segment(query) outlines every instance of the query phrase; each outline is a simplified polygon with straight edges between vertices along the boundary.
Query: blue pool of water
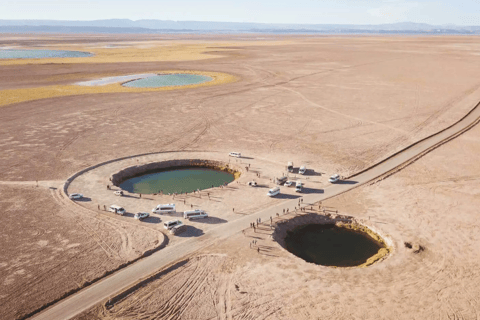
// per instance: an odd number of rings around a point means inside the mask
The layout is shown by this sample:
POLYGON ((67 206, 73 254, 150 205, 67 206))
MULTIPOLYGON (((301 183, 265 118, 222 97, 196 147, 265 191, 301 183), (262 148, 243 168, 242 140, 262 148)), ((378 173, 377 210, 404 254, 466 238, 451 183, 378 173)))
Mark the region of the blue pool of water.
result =
POLYGON ((88 57, 93 55, 87 52, 74 51, 54 50, 38 50, 34 49, 30 50, 24 49, 21 50, 13 49, 0 50, 0 59, 26 59, 49 58, 59 58, 82 57, 88 57))
POLYGON ((132 81, 124 83, 123 86, 129 87, 146 88, 151 88, 171 86, 177 86, 195 84, 206 82, 212 80, 212 78, 207 76, 192 74, 163 74, 154 76, 132 81))
POLYGON ((125 190, 132 193, 147 194, 159 193, 162 190, 164 194, 173 193, 177 193, 192 192, 198 189, 202 190, 208 188, 221 186, 234 180, 234 175, 230 173, 222 171, 206 168, 176 168, 170 170, 146 174, 126 180, 119 185, 121 189, 125 190))

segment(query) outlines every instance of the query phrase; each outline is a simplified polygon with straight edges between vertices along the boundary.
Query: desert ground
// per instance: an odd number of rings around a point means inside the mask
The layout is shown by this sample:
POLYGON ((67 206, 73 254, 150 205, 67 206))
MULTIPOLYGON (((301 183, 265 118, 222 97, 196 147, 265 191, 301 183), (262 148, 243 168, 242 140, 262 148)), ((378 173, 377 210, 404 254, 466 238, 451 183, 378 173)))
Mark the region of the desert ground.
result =
MULTIPOLYGON (((140 161, 198 157, 228 161, 228 151, 241 151, 247 158, 236 164, 253 168, 226 188, 215 188, 196 196, 185 197, 185 204, 209 209, 215 223, 193 223, 199 241, 218 225, 229 223, 288 199, 268 199, 264 194, 289 160, 306 166, 316 173, 305 182, 313 191, 328 187, 327 177, 335 172, 348 177, 460 119, 480 101, 480 40, 474 37, 258 37, 254 35, 230 36, 31 36, 5 35, 0 38, 0 47, 55 48, 96 52, 92 58, 0 62, 0 210, 0 258, 0 319, 23 318, 144 256, 146 252, 159 252, 182 241, 161 229, 164 216, 142 222, 98 210, 98 205, 110 204, 115 198, 103 188, 109 176, 125 164, 104 166, 72 182, 68 191, 86 193, 87 201, 73 203, 59 192, 65 181, 75 173, 102 162, 125 157, 150 154, 158 155, 131 158, 140 161), (214 85, 151 91, 104 90, 76 91, 75 83, 111 76, 155 72, 181 70, 222 75, 214 85), (245 185, 258 172, 262 191, 245 185)), ((237 233, 224 241, 215 242, 163 269, 152 278, 111 305, 103 301, 77 317, 81 319, 390 319, 477 319, 480 306, 478 228, 477 214, 479 166, 475 157, 480 151, 477 126, 388 178, 365 185, 324 202, 322 206, 368 222, 394 243, 393 252, 384 260, 365 268, 332 268, 310 264, 292 255, 271 238, 271 231, 237 233), (256 238, 260 254, 250 243, 256 238)), ((166 196, 132 197, 121 198, 122 204, 136 210, 175 200, 166 196)))

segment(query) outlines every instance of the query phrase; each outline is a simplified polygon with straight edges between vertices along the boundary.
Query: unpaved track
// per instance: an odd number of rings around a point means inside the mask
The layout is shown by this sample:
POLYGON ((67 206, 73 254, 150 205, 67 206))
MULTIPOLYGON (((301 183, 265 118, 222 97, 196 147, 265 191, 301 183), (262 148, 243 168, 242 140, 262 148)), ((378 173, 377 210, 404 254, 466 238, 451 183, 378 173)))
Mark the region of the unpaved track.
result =
MULTIPOLYGON (((118 272, 66 299, 37 315, 33 319, 68 319, 98 303, 113 296, 120 291, 127 288, 139 280, 148 276, 160 269, 206 246, 226 238, 248 227, 250 223, 259 218, 265 221, 286 208, 292 209, 298 205, 298 199, 293 199, 285 202, 252 215, 242 217, 236 220, 213 229, 201 237, 188 239, 166 248, 118 272)), ((394 173, 426 153, 466 131, 479 122, 480 118, 480 108, 478 104, 473 110, 457 123, 443 130, 436 134, 416 143, 376 165, 362 172, 351 177, 351 179, 324 189, 324 193, 307 195, 303 197, 303 204, 312 204, 345 192, 351 189, 381 177, 394 173)))

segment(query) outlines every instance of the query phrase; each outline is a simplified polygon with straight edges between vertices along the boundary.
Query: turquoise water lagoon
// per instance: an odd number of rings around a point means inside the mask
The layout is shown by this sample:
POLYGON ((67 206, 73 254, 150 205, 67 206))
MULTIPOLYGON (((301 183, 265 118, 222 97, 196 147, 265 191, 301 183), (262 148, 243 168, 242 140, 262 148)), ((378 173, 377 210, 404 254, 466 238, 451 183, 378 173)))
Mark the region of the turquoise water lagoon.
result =
POLYGON ((54 50, 44 50, 38 49, 40 50, 32 49, 33 50, 23 49, 18 50, 16 49, 11 49, 1 50, 0 48, 0 59, 28 59, 51 58, 57 58, 88 57, 94 55, 87 52, 74 51, 54 50))
POLYGON ((164 171, 146 174, 126 180, 119 185, 121 189, 125 190, 132 193, 143 194, 148 194, 159 193, 161 190, 164 194, 173 193, 179 193, 192 192, 198 189, 202 190, 208 188, 221 186, 234 180, 234 175, 230 173, 218 170, 208 168, 188 167, 182 167, 164 171))
POLYGON ((161 74, 159 75, 145 78, 131 81, 125 83, 122 85, 127 87, 146 88, 152 88, 174 86, 178 86, 196 84, 202 83, 213 80, 211 77, 201 75, 191 74, 161 74))

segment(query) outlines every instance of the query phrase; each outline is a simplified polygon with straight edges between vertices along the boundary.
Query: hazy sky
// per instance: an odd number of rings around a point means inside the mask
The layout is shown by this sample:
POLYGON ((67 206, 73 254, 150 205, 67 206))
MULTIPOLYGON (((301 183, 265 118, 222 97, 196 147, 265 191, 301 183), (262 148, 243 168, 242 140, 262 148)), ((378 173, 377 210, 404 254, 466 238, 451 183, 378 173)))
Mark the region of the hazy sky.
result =
POLYGON ((71 0, 0 0, 0 19, 43 19, 66 20, 90 20, 120 18, 125 18, 134 20, 145 19, 210 21, 279 23, 346 24, 373 24, 403 22, 407 21, 423 23, 438 24, 480 25, 480 0, 419 0, 415 1, 405 0, 279 0, 205 0, 201 1, 181 0, 71 0))

